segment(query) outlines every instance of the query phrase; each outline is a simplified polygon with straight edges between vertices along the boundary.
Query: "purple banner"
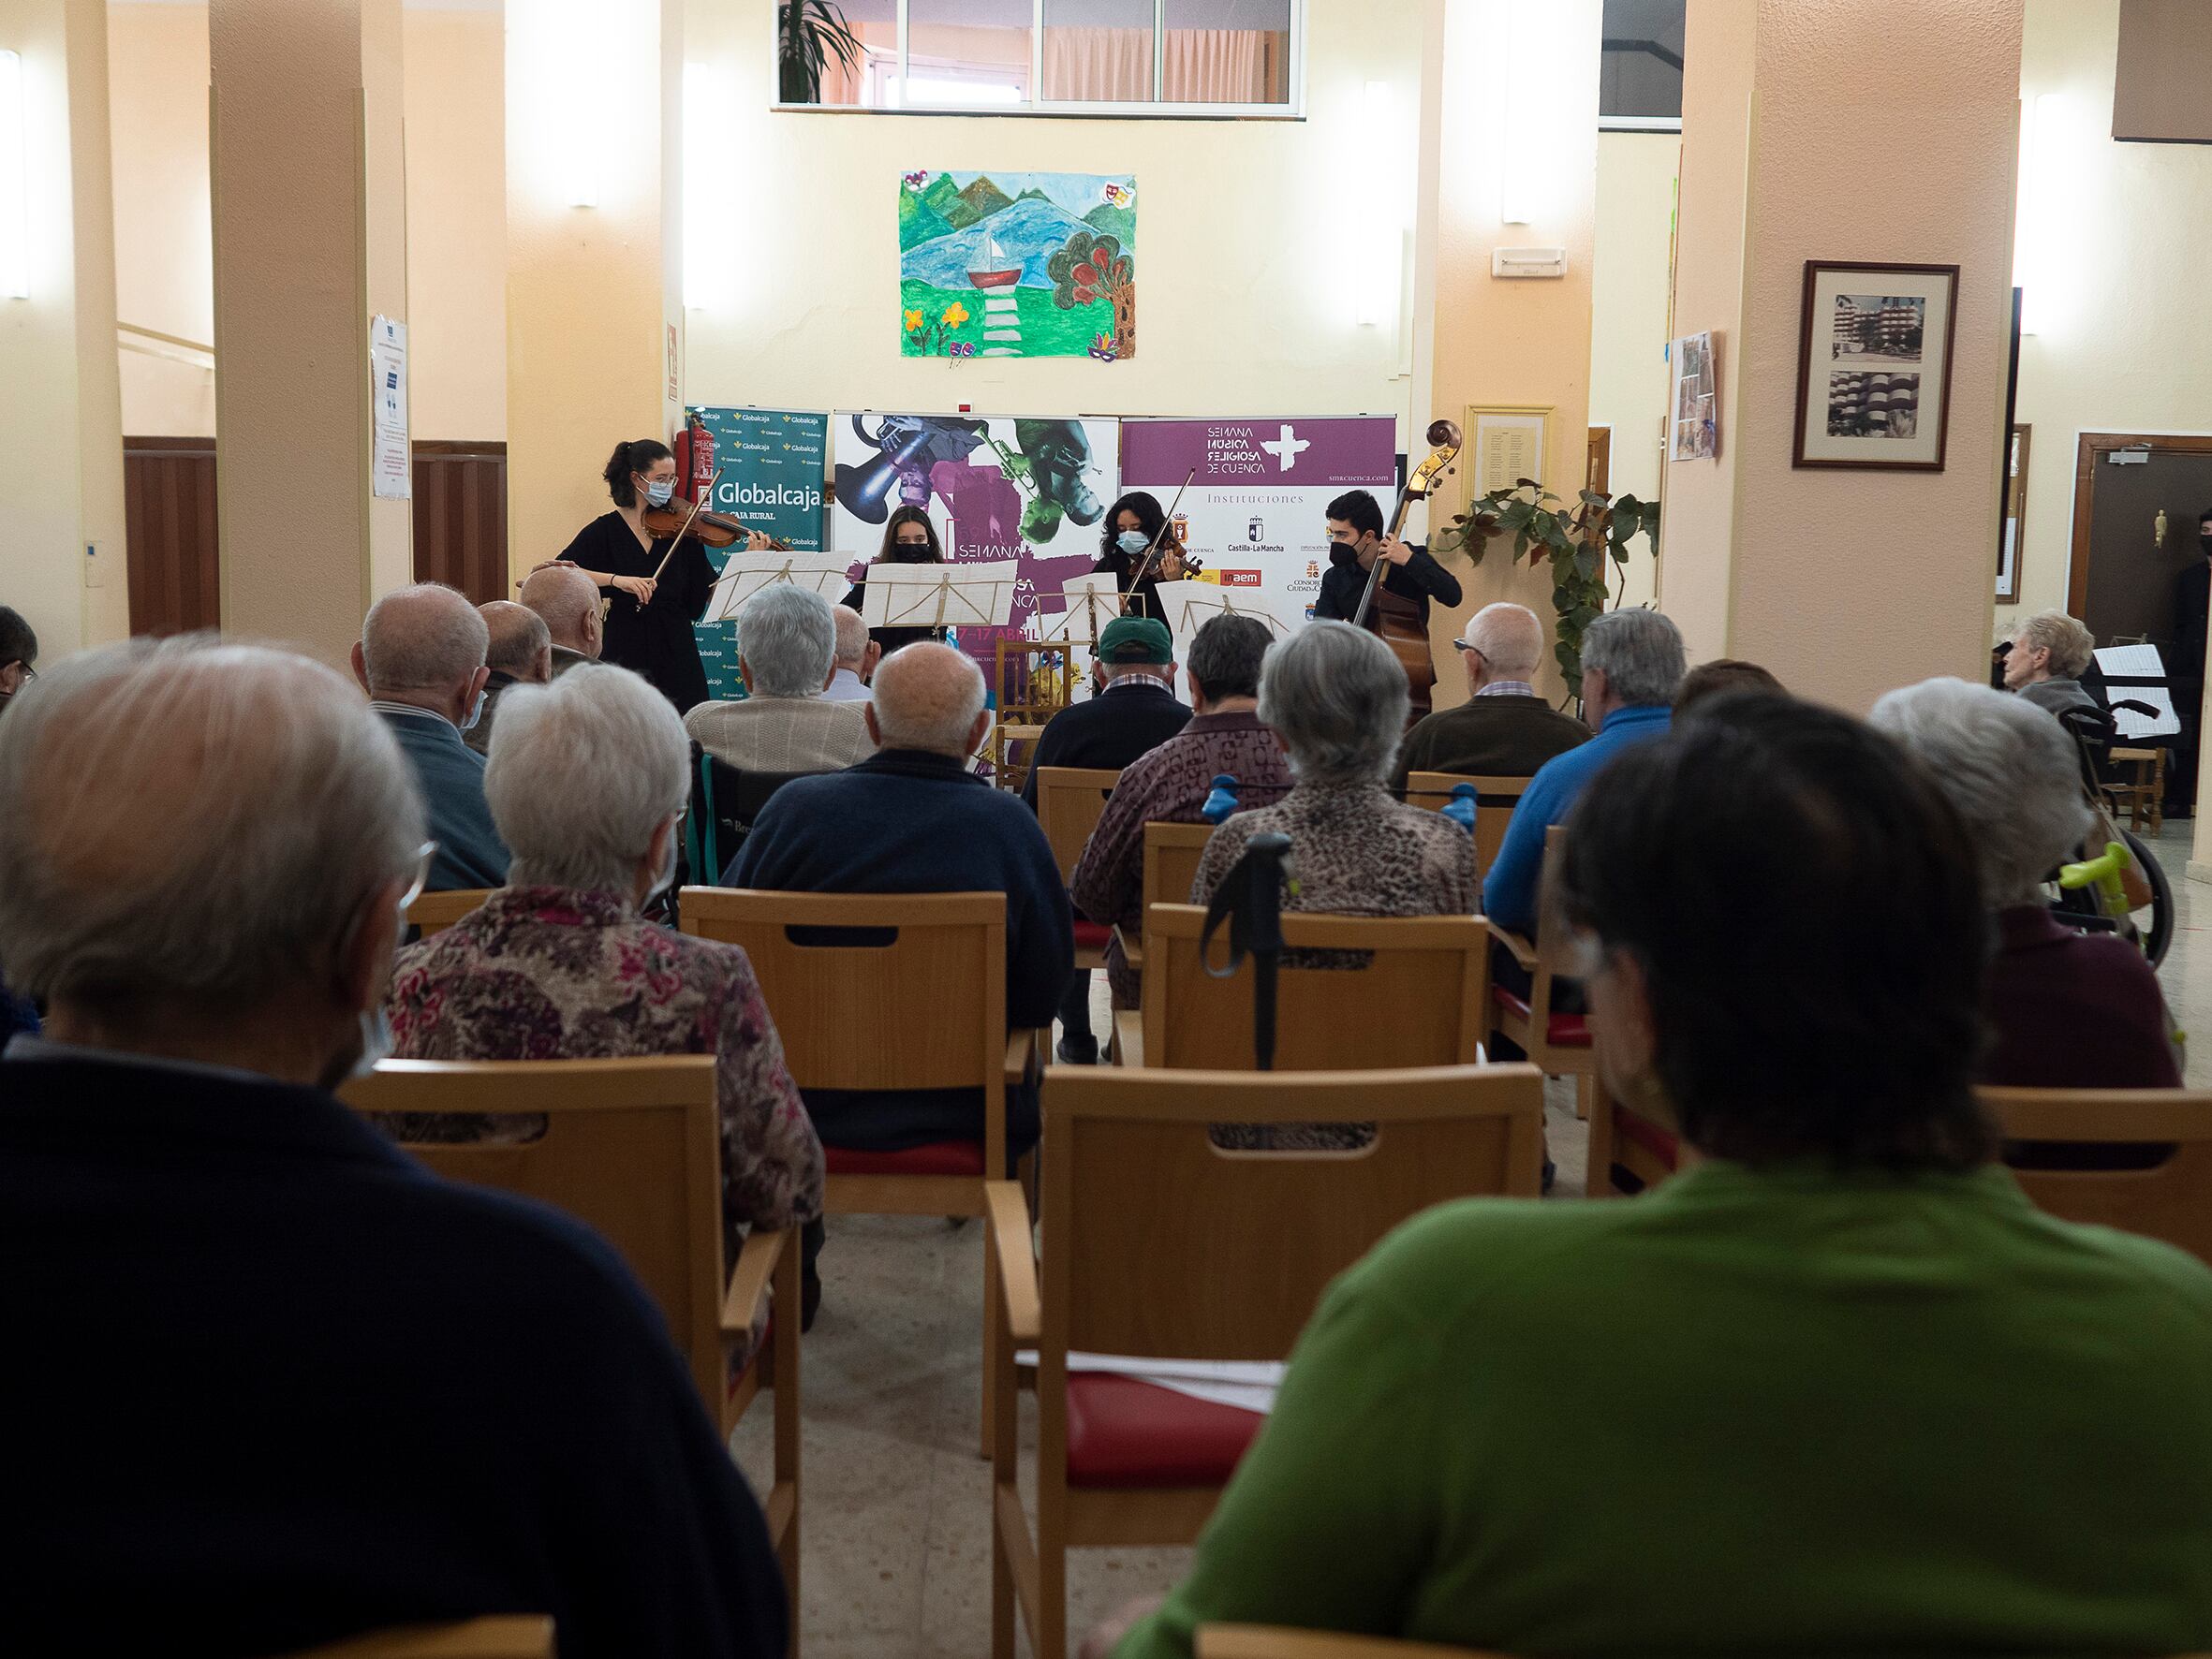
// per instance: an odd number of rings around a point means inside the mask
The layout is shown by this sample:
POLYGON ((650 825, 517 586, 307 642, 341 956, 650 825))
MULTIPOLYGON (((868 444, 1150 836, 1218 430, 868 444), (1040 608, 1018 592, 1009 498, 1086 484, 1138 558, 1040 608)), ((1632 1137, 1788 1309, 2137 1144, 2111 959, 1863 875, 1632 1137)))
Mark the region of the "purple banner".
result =
POLYGON ((1172 491, 1196 466, 1195 485, 1335 489, 1364 486, 1381 492, 1395 487, 1395 419, 1390 416, 1316 418, 1185 419, 1126 420, 1122 428, 1122 479, 1124 487, 1172 491))

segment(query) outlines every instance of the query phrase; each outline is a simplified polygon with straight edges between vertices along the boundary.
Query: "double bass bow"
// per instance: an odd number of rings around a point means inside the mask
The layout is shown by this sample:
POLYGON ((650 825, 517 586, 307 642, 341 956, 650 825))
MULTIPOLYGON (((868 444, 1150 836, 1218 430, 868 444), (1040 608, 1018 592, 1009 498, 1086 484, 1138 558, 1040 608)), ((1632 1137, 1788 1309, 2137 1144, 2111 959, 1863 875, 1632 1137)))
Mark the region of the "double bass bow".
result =
MULTIPOLYGON (((1402 597, 1382 585, 1386 560, 1379 546, 1367 574, 1367 580, 1351 623, 1377 634, 1396 656, 1408 678, 1413 714, 1426 713, 1437 677, 1427 630, 1419 602, 1402 597)), ((1440 418, 1430 424, 1425 435, 1432 450, 1411 473, 1400 493, 1384 539, 1398 539, 1412 503, 1432 495, 1439 479, 1450 470, 1462 447, 1462 431, 1456 423, 1440 418)))

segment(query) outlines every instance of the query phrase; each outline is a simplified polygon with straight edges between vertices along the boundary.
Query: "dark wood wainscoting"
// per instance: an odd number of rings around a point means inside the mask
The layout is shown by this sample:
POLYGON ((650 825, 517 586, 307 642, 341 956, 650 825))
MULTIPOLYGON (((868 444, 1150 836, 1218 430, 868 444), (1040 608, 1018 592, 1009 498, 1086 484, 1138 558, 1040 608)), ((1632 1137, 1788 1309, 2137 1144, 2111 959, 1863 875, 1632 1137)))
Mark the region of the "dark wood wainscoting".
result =
MULTIPOLYGON (((166 635, 220 626, 214 439, 203 437, 125 437, 126 556, 132 633, 166 635)), ((506 444, 421 441, 413 446, 413 567, 417 580, 447 581, 479 603, 512 595, 507 568, 506 444)))

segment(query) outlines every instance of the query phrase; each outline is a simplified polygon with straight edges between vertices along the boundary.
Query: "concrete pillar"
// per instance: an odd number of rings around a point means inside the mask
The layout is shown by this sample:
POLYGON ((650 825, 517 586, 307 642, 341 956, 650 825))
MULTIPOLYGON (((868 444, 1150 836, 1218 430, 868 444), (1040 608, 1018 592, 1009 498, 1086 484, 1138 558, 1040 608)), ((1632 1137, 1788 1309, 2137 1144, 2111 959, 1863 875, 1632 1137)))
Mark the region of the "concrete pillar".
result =
POLYGON ((510 563, 517 575, 558 553, 580 527, 611 506, 599 474, 616 442, 651 436, 668 441, 680 422, 683 0, 509 0, 507 12, 508 482, 510 563))
MULTIPOLYGON (((1584 484, 1588 415, 1602 0, 1431 0, 1423 64, 1419 202, 1417 206, 1413 412, 1407 449, 1415 463, 1428 451, 1422 433, 1438 416, 1465 424, 1469 404, 1541 406, 1550 409, 1541 481, 1568 502, 1584 484), (1493 252, 1499 247, 1564 247, 1567 272, 1562 278, 1494 277, 1493 252)), ((1526 604, 1550 625, 1554 619, 1549 567, 1512 563, 1511 541, 1499 541, 1472 568, 1464 553, 1445 558, 1465 590, 1461 607, 1431 611, 1438 709, 1466 699, 1464 673, 1448 643, 1473 610, 1500 598, 1526 604)), ((1429 520, 1439 526, 1469 501, 1474 450, 1472 432, 1459 472, 1446 486, 1429 520)), ((1564 688, 1547 655, 1538 690, 1556 698, 1564 688)))
MULTIPOLYGON (((104 0, 15 0, 0 47, 20 53, 23 103, 24 298, 0 292, 0 522, 7 526, 0 554, 0 601, 22 612, 39 637, 42 661, 51 662, 83 645, 120 639, 128 632, 108 99, 107 22, 104 0)), ((0 225, 0 238, 13 238, 15 227, 0 225)))
POLYGON ((1659 601, 1688 636, 1692 661, 1726 654, 1763 662, 1794 691, 1861 712, 1884 690, 1937 674, 1985 676, 1990 633, 2010 302, 2023 0, 1701 0, 1688 12, 1674 334, 1716 330, 1722 428, 1718 459, 1667 463, 1659 601), (1796 468, 1792 463, 1804 271, 1808 259, 1959 265, 1945 469, 1932 473, 1796 468))
POLYGON ((334 666, 344 663, 369 601, 411 579, 411 504, 372 495, 371 316, 407 317, 400 0, 210 0, 211 126, 222 611, 225 633, 290 641, 334 666))

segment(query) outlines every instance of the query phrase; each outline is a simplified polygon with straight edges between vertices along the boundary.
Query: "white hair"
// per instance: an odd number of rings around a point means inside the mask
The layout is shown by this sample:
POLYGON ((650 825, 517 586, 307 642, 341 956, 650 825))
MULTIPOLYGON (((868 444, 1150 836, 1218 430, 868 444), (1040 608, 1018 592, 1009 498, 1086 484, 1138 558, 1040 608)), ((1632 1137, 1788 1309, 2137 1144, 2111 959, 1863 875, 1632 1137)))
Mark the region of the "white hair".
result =
POLYGON ((792 698, 819 695, 830 676, 836 653, 836 625, 832 607, 826 599, 809 589, 780 582, 762 591, 745 606, 738 621, 738 651, 749 677, 750 689, 755 696, 792 698))
POLYGON ((840 605, 833 608, 836 641, 835 659, 837 666, 858 668, 864 660, 871 635, 860 612, 848 606, 840 605))
POLYGON ((1377 635, 1339 621, 1318 621, 1269 649, 1261 670, 1257 716, 1279 736, 1299 782, 1379 782, 1389 774, 1405 729, 1409 705, 1409 688, 1404 668, 1377 635))
POLYGON ((1584 671, 1604 672, 1613 700, 1625 707, 1670 705, 1688 671, 1685 646, 1678 627, 1665 615, 1650 609, 1635 608, 1608 611, 1593 619, 1585 630, 1580 649, 1584 671))
POLYGON ((917 750, 966 759, 972 729, 986 702, 981 671, 970 657, 948 646, 924 640, 903 648, 885 658, 876 672, 872 700, 883 749, 917 750))
POLYGON ((2046 670, 2055 677, 2076 678, 2088 668, 2095 652, 2095 638, 2085 624, 2063 610, 2052 609, 2033 614, 2021 623, 2013 638, 2013 644, 2032 649, 2040 647, 2050 651, 2046 670))
POLYGON ((1942 677, 1887 693, 1874 706, 1869 720, 1922 760, 1957 810, 1978 849, 1985 900, 1994 908, 2034 902, 2050 871, 2072 853, 2092 823, 2084 797, 2077 745, 2051 714, 2034 703, 1955 678, 1942 677))
POLYGON ((1527 680, 1534 674, 1542 659, 1545 639, 1544 627, 1532 610, 1512 602, 1496 602, 1482 608, 1469 620, 1462 638, 1478 651, 1499 678, 1527 680))
POLYGON ((364 668, 372 697, 390 692, 449 690, 485 664, 489 638, 487 624, 465 595, 441 583, 419 583, 389 593, 373 604, 364 620, 361 640, 364 668))
POLYGON ((376 887, 406 873, 425 838, 423 803, 392 736, 348 682, 313 660, 268 647, 220 643, 208 635, 129 642, 81 653, 59 664, 15 698, 0 730, 0 969, 14 989, 37 997, 101 1005, 125 1019, 134 1005, 163 1001, 194 1006, 213 1027, 259 1007, 285 982, 329 972, 347 931, 376 887))
POLYGON ((486 800, 498 830, 512 855, 509 884, 626 893, 659 827, 685 810, 688 798, 689 744, 680 720, 665 697, 638 674, 611 665, 582 664, 543 686, 517 684, 503 694, 483 778, 486 800))

